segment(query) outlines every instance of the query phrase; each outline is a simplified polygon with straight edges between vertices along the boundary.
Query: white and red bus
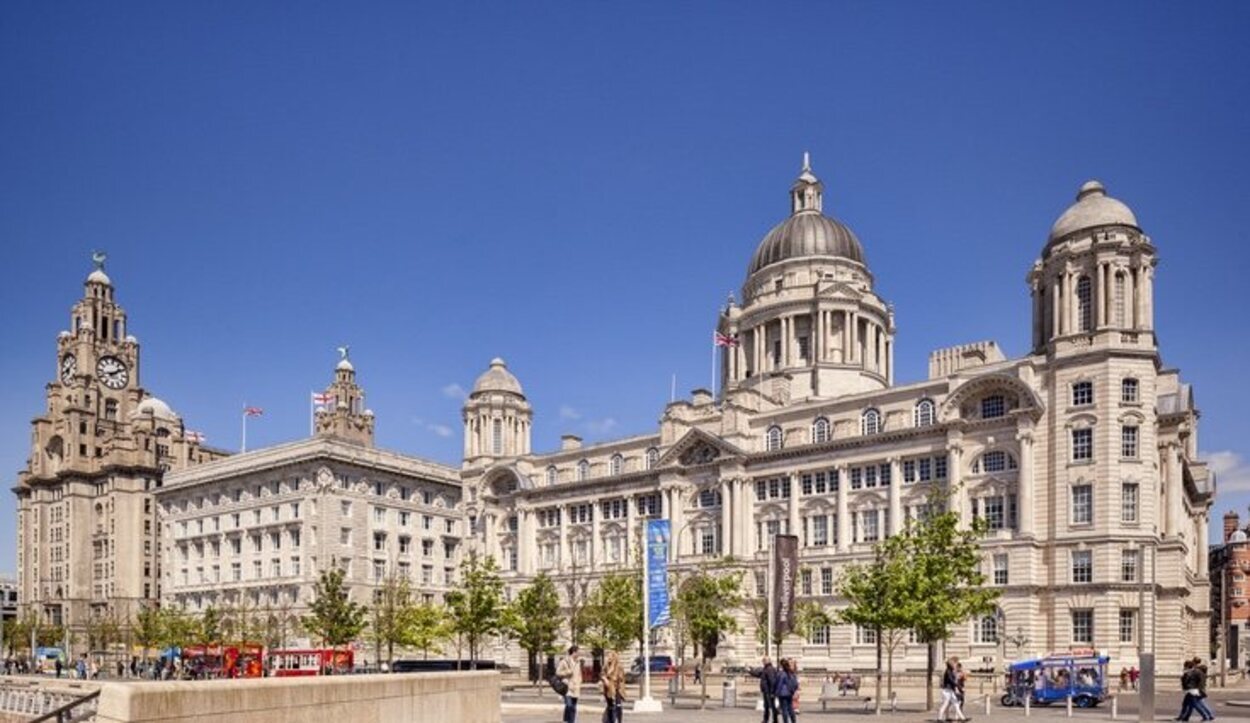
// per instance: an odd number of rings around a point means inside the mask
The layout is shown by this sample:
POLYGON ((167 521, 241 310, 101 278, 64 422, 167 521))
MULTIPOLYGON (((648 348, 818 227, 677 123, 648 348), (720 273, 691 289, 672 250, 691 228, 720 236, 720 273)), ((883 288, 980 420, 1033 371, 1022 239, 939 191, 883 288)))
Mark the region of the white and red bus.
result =
POLYGON ((312 676, 320 674, 346 674, 352 671, 354 663, 354 652, 349 649, 271 649, 268 653, 270 673, 274 677, 312 676))

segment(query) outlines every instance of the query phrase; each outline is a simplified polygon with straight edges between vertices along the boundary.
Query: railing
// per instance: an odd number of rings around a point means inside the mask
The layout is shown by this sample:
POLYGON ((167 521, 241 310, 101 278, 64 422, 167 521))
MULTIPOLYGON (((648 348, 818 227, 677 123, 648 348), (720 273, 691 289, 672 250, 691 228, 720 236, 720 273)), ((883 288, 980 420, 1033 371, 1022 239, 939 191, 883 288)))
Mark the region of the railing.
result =
POLYGON ((78 723, 94 719, 97 709, 97 700, 101 692, 97 690, 86 695, 71 701, 35 719, 29 723, 78 723))

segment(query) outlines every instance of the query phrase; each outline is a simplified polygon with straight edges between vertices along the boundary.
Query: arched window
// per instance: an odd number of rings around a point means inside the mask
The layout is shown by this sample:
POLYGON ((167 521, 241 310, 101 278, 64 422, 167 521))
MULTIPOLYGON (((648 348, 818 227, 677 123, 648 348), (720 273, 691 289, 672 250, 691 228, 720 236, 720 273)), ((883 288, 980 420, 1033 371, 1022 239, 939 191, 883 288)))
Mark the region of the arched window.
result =
POLYGON ((546 482, 548 486, 554 486, 558 480, 558 472, 556 467, 553 465, 546 468, 546 482))
POLYGON ((999 619, 996 613, 981 617, 974 622, 974 642, 981 644, 997 644, 999 632, 999 619))
POLYGON ((105 401, 104 418, 107 420, 116 420, 118 412, 118 405, 117 400, 109 399, 105 401))
POLYGON ((766 451, 774 451, 782 449, 783 443, 783 436, 781 428, 777 426, 770 426, 766 433, 766 451))
POLYGON ((614 454, 610 460, 610 475, 615 476, 622 474, 623 470, 623 458, 621 454, 614 454))
POLYGON ((916 405, 914 409, 914 427, 923 427, 932 425, 935 421, 935 406, 933 401, 929 399, 922 399, 916 405))
POLYGON ((645 456, 646 460, 646 468, 649 470, 655 467, 659 458, 659 453, 657 448, 652 447, 647 449, 645 456))
POLYGON ((879 411, 875 409, 869 409, 864 411, 861 417, 861 434, 866 435, 878 434, 881 430, 881 419, 879 411))
POLYGON ((579 481, 583 481, 589 478, 590 469, 590 465, 588 461, 583 459, 577 463, 577 477, 579 481))
POLYGON ((1114 277, 1113 304, 1113 324, 1118 327, 1122 328, 1127 326, 1126 319, 1126 274, 1122 271, 1117 271, 1114 277))
POLYGON ((492 453, 496 455, 502 454, 503 450, 503 437, 502 420, 497 418, 492 420, 492 453))
POLYGON ((1082 276, 1078 279, 1076 290, 1078 309, 1078 327, 1080 331, 1087 332, 1092 329, 1092 293, 1091 282, 1088 276, 1082 276))
POLYGON ((818 417, 814 422, 812 426, 812 443, 823 443, 829 441, 830 437, 830 424, 828 419, 824 417, 818 417))

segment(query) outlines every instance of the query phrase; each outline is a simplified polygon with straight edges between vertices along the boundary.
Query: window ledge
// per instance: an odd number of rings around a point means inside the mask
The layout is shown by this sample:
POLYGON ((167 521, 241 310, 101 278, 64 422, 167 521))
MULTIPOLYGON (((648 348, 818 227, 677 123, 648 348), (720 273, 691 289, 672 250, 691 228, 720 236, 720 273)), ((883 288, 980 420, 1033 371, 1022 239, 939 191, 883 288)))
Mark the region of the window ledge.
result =
POLYGON ((1084 459, 1082 460, 1070 460, 1068 464, 1069 467, 1078 466, 1091 466, 1095 464, 1095 459, 1084 459))

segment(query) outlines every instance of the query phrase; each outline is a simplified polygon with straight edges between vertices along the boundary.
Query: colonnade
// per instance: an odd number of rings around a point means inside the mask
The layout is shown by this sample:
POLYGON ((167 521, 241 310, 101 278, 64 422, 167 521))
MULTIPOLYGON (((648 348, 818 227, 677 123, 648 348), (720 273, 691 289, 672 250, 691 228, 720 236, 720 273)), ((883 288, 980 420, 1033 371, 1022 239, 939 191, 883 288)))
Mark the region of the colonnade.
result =
POLYGON ((1149 330, 1153 328, 1153 265, 1147 259, 1133 265, 1113 260, 1101 260, 1094 264, 1092 277, 1088 269, 1068 268, 1054 275, 1048 283, 1050 310, 1043 309, 1043 295, 1038 285, 1034 285, 1034 319, 1046 319, 1047 323, 1037 329, 1037 333, 1050 338, 1111 328, 1149 330), (1085 328, 1078 286, 1082 277, 1088 277, 1090 284, 1089 328, 1085 328))
POLYGON ((760 322, 739 333, 739 344, 729 356, 728 369, 729 377, 737 382, 744 379, 749 372, 755 376, 763 372, 821 363, 857 365, 891 379, 893 375, 892 337, 875 316, 849 309, 821 309, 814 312, 790 314, 760 322))

